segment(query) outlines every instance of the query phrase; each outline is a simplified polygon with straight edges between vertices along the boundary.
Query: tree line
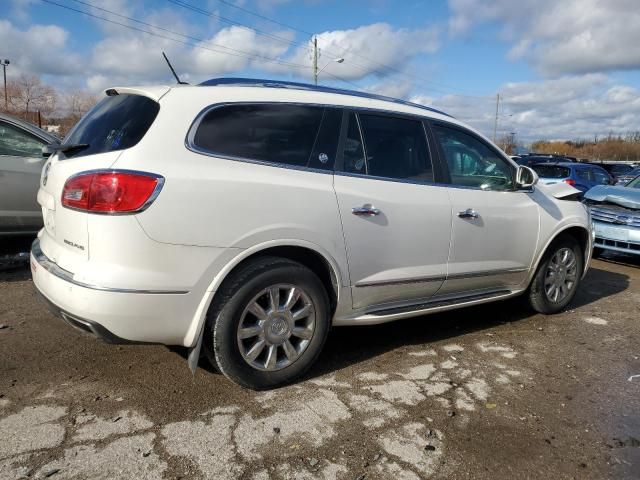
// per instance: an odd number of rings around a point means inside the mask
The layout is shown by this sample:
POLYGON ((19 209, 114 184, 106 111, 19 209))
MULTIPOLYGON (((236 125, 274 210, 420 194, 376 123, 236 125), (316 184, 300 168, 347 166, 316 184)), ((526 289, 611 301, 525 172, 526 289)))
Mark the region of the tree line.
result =
POLYGON ((63 137, 70 129, 97 101, 99 97, 91 94, 84 90, 78 89, 66 91, 60 91, 42 81, 39 76, 23 74, 18 77, 7 80, 6 93, 6 98, 3 84, 0 99, 0 112, 6 113, 43 127, 51 126, 58 129, 53 133, 63 137))
POLYGON ((640 161, 640 131, 634 131, 623 135, 611 133, 603 137, 595 136, 593 140, 554 141, 540 140, 532 143, 531 150, 534 152, 566 155, 580 159, 586 159, 590 161, 640 161))

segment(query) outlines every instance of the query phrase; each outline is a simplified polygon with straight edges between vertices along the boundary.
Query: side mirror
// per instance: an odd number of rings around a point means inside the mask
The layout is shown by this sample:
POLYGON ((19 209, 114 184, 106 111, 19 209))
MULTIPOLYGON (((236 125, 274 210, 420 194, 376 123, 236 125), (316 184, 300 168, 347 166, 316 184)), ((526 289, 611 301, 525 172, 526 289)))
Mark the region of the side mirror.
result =
POLYGON ((529 189, 538 183, 539 178, 536 172, 532 169, 526 166, 518 166, 518 169, 516 175, 516 181, 518 188, 523 189, 529 189))

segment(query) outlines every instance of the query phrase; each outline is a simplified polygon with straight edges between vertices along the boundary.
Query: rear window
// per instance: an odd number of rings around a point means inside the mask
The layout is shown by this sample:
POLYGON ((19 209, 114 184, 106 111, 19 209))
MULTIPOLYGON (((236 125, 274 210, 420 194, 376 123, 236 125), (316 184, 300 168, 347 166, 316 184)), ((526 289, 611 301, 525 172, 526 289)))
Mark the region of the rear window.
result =
POLYGON ((283 104, 234 104, 215 108, 206 113, 199 124, 192 140, 193 145, 199 149, 215 155, 303 167, 326 169, 332 169, 335 159, 341 119, 341 110, 314 106, 283 104))
POLYGON ((570 176, 570 172, 569 168, 561 166, 547 165, 535 165, 531 167, 540 177, 545 178, 553 178, 558 179, 565 178, 570 176))
POLYGON ((68 144, 89 144, 87 148, 66 155, 76 157, 113 151, 123 150, 134 146, 142 139, 155 119, 160 108, 158 103, 150 98, 138 95, 124 94, 105 97, 88 112, 73 129, 65 139, 63 143, 68 144))
POLYGON ((610 171, 614 174, 625 174, 631 171, 633 167, 629 165, 613 165, 610 169, 610 171))

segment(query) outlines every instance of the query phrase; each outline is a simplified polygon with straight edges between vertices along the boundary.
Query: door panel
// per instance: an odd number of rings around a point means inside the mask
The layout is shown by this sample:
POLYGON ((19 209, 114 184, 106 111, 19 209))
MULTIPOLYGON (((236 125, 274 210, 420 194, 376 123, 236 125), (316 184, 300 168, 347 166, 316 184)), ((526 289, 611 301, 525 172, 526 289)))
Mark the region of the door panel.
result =
POLYGON ((432 186, 385 181, 352 176, 336 175, 334 181, 344 231, 353 297, 353 305, 356 309, 378 304, 402 300, 425 299, 433 295, 442 285, 446 272, 450 238, 451 210, 446 188, 432 186), (374 216, 359 216, 352 213, 353 208, 361 207, 368 204, 381 212, 374 216))
POLYGON ((450 188, 450 194, 453 212, 451 250, 449 261, 449 276, 440 292, 444 294, 484 289, 502 288, 517 285, 524 281, 528 273, 538 241, 539 221, 538 205, 530 198, 530 194, 523 192, 503 192, 456 188, 450 188), (458 213, 472 209, 478 216, 461 218, 458 213))
POLYGON ((413 119, 381 114, 351 112, 343 128, 343 154, 340 162, 345 173, 335 175, 334 182, 344 233, 352 289, 353 307, 357 309, 393 302, 409 303, 431 297, 441 286, 446 276, 450 237, 451 211, 447 188, 433 185, 434 173, 423 124, 413 119))
POLYGON ((522 283, 526 278, 532 262, 538 240, 539 224, 539 210, 530 193, 515 191, 515 167, 491 145, 473 133, 461 127, 434 123, 432 129, 443 165, 447 168, 451 185, 449 192, 452 208, 452 233, 448 272, 448 277, 441 290, 442 294, 462 293, 478 290, 510 288, 522 283))

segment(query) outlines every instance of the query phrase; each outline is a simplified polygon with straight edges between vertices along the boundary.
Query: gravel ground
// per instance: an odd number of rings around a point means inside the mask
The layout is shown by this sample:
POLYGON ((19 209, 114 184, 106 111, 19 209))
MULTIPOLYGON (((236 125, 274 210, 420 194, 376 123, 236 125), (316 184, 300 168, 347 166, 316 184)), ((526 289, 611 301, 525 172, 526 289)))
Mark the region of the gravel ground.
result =
POLYGON ((570 310, 551 318, 524 312, 516 300, 373 327, 334 329, 317 365, 300 384, 261 394, 237 387, 202 364, 193 378, 186 366, 184 350, 157 346, 110 346, 74 330, 52 316, 38 300, 27 268, 0 273, 0 478, 87 478, 330 479, 387 479, 640 478, 640 375, 640 327, 640 261, 623 256, 596 260, 570 310))

